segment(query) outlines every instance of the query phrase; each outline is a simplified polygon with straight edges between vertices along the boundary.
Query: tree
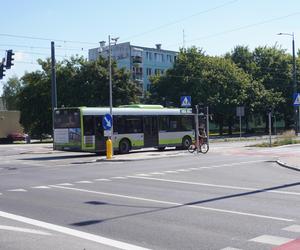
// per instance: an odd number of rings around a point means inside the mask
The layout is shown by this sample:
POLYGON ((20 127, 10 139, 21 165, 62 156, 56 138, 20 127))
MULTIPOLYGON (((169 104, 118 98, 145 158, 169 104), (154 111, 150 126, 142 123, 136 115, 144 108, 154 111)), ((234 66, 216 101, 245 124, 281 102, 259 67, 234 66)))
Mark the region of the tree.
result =
MULTIPOLYGON (((99 60, 90 62, 80 57, 72 57, 69 59, 56 63, 57 81, 57 93, 58 107, 63 105, 66 107, 91 106, 109 106, 109 97, 108 64, 107 60, 103 58, 99 58, 99 60)), ((26 73, 22 78, 23 84, 19 95, 21 114, 21 123, 30 134, 40 137, 43 133, 52 134, 52 121, 51 98, 51 64, 50 59, 46 60, 38 60, 38 63, 42 66, 42 70, 30 73, 26 73)), ((138 88, 130 79, 129 73, 122 69, 117 69, 115 61, 112 65, 113 87, 113 105, 116 106, 123 104, 129 104, 138 100, 138 88)))
POLYGON ((21 87, 21 81, 16 76, 12 76, 14 77, 9 78, 7 82, 4 84, 3 89, 3 96, 2 96, 6 105, 6 108, 9 110, 18 110, 18 95, 20 91, 21 87))
POLYGON ((159 102, 170 101, 179 105, 180 96, 185 95, 191 95, 194 104, 198 103, 202 103, 209 106, 211 111, 213 112, 214 120, 219 126, 219 133, 223 134, 223 127, 225 123, 229 125, 230 133, 233 123, 234 110, 237 105, 242 104, 246 98, 246 86, 250 84, 250 79, 249 75, 239 68, 229 59, 217 57, 210 57, 205 55, 202 51, 195 48, 191 48, 186 50, 181 50, 174 65, 174 68, 167 71, 165 76, 157 76, 152 79, 151 97, 153 101, 159 102))

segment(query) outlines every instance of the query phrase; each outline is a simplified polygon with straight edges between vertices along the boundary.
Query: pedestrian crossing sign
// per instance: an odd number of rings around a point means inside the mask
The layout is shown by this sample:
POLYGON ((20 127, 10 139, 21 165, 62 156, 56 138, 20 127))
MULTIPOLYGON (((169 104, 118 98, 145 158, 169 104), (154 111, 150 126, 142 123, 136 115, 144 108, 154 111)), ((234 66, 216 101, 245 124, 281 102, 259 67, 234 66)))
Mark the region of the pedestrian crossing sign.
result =
POLYGON ((295 106, 300 106, 300 93, 294 93, 293 104, 295 106))
POLYGON ((180 100, 181 104, 181 107, 186 107, 184 108, 191 107, 191 96, 181 96, 180 100))

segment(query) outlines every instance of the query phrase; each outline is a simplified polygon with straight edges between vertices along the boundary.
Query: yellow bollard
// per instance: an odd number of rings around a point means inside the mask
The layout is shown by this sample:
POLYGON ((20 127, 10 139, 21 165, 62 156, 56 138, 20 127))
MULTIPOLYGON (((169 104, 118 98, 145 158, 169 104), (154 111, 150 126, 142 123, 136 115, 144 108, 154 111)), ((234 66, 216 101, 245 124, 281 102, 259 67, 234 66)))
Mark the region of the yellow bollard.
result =
POLYGON ((106 159, 112 159, 112 141, 111 139, 107 139, 106 142, 106 159))

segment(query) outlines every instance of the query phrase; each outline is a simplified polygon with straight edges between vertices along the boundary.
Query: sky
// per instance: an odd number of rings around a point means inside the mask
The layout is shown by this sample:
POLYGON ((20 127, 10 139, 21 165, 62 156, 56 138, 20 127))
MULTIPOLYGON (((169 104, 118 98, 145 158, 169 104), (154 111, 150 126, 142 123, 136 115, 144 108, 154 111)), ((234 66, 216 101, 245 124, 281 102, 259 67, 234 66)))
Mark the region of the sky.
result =
POLYGON ((5 56, 5 51, 11 49, 15 52, 14 66, 5 72, 6 76, 0 81, 0 96, 2 92, 2 85, 12 76, 21 77, 24 73, 40 69, 36 62, 38 58, 44 59, 50 56, 50 43, 54 40, 56 48, 56 60, 62 60, 76 54, 88 57, 88 49, 98 47, 99 41, 108 40, 108 35, 119 38, 118 42, 130 42, 131 44, 148 47, 155 47, 156 43, 161 43, 163 49, 178 51, 183 46, 188 47, 195 46, 202 49, 209 55, 224 55, 238 45, 248 46, 251 50, 259 46, 272 46, 276 44, 291 53, 292 47, 292 37, 275 35, 281 32, 295 34, 295 48, 299 50, 300 38, 300 1, 296 0, 187 0, 153 0, 149 1, 127 0, 104 1, 100 0, 53 0, 49 1, 31 0, 12 0, 8 1, 0 0, 1 5, 0 16, 2 21, 0 31, 0 59, 5 56))

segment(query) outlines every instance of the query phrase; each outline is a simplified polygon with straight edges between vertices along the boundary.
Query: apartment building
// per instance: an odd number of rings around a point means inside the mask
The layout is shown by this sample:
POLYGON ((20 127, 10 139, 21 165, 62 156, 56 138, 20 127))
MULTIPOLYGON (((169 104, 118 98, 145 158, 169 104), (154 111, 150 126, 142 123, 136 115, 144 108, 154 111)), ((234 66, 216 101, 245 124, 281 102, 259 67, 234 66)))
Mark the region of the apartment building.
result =
MULTIPOLYGON (((161 44, 156 44, 156 48, 151 48, 139 46, 131 45, 129 41, 125 43, 122 43, 111 46, 112 59, 116 60, 119 68, 126 68, 131 74, 132 79, 138 83, 139 83, 141 88, 145 91, 149 90, 150 86, 149 78, 153 75, 164 74, 166 70, 172 67, 178 53, 175 51, 165 50, 161 48, 161 44)), ((89 60, 96 60, 100 55, 107 58, 109 54, 108 46, 103 45, 98 48, 94 48, 89 50, 89 60)))

